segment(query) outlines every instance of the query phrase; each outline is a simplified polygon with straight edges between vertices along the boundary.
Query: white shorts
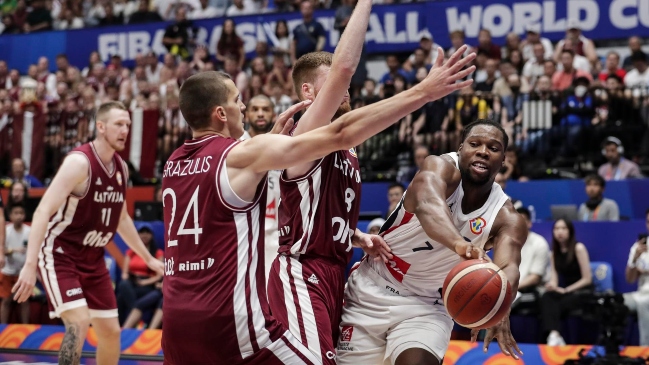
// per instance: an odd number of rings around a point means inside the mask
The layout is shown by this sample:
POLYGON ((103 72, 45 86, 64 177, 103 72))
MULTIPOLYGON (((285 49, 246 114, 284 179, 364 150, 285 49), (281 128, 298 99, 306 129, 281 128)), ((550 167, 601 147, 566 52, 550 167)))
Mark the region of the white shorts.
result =
POLYGON ((449 345, 453 325, 453 321, 443 305, 441 299, 412 296, 383 279, 368 266, 361 264, 359 268, 353 272, 348 281, 345 293, 345 303, 342 316, 340 336, 337 349, 338 364, 394 364, 400 353, 411 348, 420 348, 432 353, 441 361, 445 354, 449 345))

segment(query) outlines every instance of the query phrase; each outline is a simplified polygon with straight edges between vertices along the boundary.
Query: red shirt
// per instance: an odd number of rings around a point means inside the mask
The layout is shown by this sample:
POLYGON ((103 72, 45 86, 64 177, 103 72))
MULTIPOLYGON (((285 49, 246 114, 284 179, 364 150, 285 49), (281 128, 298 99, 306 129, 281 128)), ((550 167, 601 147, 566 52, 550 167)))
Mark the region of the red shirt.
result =
MULTIPOLYGON (((609 74, 608 70, 604 70, 602 71, 601 71, 598 77, 601 81, 605 82, 609 74)), ((625 75, 626 77, 626 72, 624 69, 620 69, 618 68, 615 72, 616 75, 622 80, 624 80, 625 75)))
MULTIPOLYGON (((126 254, 130 259, 128 270, 131 274, 141 277, 150 277, 154 275, 153 271, 149 269, 145 261, 138 255, 129 248, 126 253, 126 254)), ((164 256, 163 250, 158 249, 155 254, 156 258, 161 260, 164 256)))

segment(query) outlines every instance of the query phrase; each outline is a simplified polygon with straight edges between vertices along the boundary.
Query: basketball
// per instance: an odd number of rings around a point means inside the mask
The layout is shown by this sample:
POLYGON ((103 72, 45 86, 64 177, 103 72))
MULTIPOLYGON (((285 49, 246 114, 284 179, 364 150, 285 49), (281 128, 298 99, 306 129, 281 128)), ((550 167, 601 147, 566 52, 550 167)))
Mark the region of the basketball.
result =
POLYGON ((478 329, 483 329, 491 327, 499 322, 506 314, 511 303, 511 287, 504 272, 493 263, 483 260, 474 259, 461 262, 450 271, 444 282, 442 294, 445 307, 455 322, 467 328, 478 329))

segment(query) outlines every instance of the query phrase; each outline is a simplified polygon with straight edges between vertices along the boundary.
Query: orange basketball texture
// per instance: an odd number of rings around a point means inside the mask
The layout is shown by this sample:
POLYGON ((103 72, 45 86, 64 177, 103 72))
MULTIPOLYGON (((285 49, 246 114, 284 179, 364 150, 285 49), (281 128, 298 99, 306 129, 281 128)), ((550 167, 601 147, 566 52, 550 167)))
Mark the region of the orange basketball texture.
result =
POLYGON ((511 303, 512 294, 510 285, 504 273, 494 263, 483 260, 474 259, 464 261, 455 266, 449 273, 444 282, 442 295, 446 309, 453 319, 459 324, 468 328, 482 329, 491 327, 499 322, 506 315, 511 303))

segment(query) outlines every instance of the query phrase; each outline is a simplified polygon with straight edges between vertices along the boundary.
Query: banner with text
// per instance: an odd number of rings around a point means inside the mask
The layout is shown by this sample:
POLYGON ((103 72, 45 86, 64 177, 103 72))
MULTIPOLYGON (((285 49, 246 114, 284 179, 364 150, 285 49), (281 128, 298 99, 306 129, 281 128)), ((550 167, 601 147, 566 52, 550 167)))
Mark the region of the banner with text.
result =
MULTIPOLYGON (((577 19, 584 34, 592 39, 608 39, 625 38, 631 35, 649 36, 649 0, 537 0, 525 1, 503 0, 454 0, 395 5, 378 5, 373 7, 366 38, 366 49, 369 54, 397 52, 411 52, 424 34, 431 34, 436 42, 444 47, 450 46, 449 33, 455 30, 464 30, 467 44, 475 44, 480 28, 489 28, 496 44, 504 44, 504 38, 509 31, 523 34, 527 24, 540 24, 543 36, 555 41, 563 38, 568 19, 577 19)), ((24 71, 41 56, 47 56, 52 62, 57 54, 66 53, 74 66, 82 67, 87 65, 89 54, 95 50, 99 51, 103 60, 107 61, 112 54, 119 54, 128 65, 138 53, 153 51, 159 54, 167 53, 161 42, 166 28, 170 23, 152 23, 152 24, 59 31, 33 34, 0 36, 0 59, 7 60, 10 67, 24 71)), ((273 13, 235 17, 237 33, 243 38, 245 50, 249 57, 254 55, 255 45, 258 40, 266 41, 270 46, 276 44, 275 27, 277 20, 287 20, 290 31, 301 23, 301 16, 298 12, 278 14, 273 13)), ((216 45, 220 36, 224 17, 194 21, 199 28, 198 42, 208 45, 211 54, 215 53, 216 45)), ((341 35, 334 28, 334 10, 316 11, 316 19, 322 23, 328 34, 326 49, 332 52, 341 35)))

